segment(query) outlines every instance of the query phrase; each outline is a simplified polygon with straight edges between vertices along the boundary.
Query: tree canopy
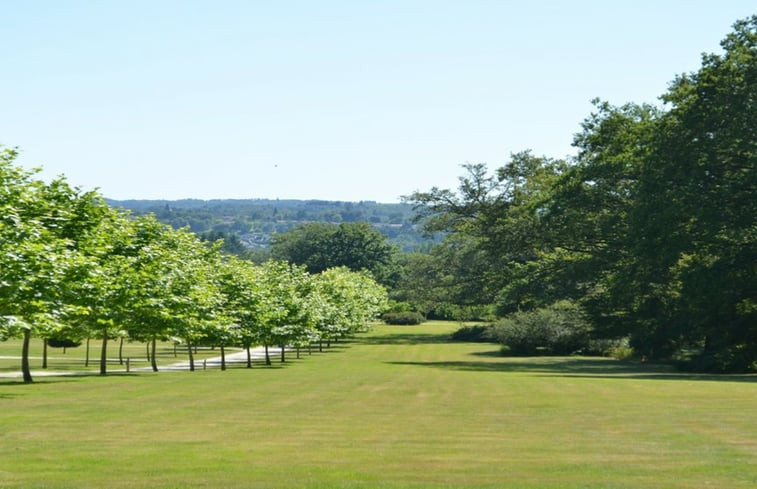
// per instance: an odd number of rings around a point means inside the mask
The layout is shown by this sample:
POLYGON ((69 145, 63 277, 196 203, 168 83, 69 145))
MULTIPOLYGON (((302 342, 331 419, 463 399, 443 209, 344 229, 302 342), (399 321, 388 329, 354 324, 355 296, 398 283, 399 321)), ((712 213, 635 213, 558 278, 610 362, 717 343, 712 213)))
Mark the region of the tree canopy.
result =
POLYGON ((310 273, 318 273, 334 267, 345 267, 353 271, 369 271, 380 283, 388 284, 393 282, 395 271, 395 256, 398 251, 394 246, 388 243, 386 237, 368 223, 362 222, 340 224, 310 223, 280 234, 274 235, 271 247, 271 252, 274 258, 305 266, 310 273))

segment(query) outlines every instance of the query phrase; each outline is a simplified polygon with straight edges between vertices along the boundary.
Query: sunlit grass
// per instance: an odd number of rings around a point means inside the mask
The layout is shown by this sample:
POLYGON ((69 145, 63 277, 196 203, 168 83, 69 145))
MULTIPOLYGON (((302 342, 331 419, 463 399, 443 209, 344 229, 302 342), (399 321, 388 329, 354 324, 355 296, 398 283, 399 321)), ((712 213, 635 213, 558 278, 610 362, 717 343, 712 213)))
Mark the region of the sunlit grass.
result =
POLYGON ((592 358, 507 358, 496 355, 497 345, 452 343, 445 340, 456 324, 431 324, 409 327, 382 326, 353 342, 269 368, 241 369, 83 377, 44 378, 31 385, 0 378, 0 488, 240 488, 259 487, 348 488, 433 488, 438 487, 505 488, 751 488, 757 486, 757 384, 754 376, 689 376, 666 369, 592 358))

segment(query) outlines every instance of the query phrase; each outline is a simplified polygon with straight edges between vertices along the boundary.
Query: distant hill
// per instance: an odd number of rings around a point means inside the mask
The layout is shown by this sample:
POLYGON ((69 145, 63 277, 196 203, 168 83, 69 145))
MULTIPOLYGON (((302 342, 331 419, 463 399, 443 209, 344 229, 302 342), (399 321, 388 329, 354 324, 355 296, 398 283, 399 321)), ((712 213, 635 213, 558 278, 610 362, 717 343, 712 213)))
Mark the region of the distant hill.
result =
POLYGON ((106 199, 111 206, 131 210, 135 215, 154 214, 158 220, 175 228, 188 227, 197 234, 213 231, 236 234, 246 246, 253 248, 267 248, 273 234, 284 232, 299 225, 310 222, 340 223, 345 222, 369 222, 404 251, 413 251, 429 247, 436 240, 422 235, 411 220, 414 214, 409 204, 389 204, 370 201, 352 202, 313 200, 229 199, 201 200, 195 199, 173 200, 118 200, 106 199))

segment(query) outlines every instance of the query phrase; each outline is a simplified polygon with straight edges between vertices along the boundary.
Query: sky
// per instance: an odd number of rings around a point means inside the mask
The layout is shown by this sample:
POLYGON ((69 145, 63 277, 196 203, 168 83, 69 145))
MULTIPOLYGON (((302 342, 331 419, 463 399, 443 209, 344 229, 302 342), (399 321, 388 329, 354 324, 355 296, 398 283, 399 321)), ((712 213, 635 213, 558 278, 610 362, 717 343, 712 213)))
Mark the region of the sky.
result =
POLYGON ((704 52, 720 52, 719 44, 737 20, 756 14, 753 1, 725 0, 424 1, 312 0, 308 1, 156 0, 0 0, 0 61, 0 145, 21 149, 20 165, 41 168, 44 180, 63 174, 71 184, 116 199, 173 199, 278 198, 396 202, 404 195, 434 187, 455 188, 465 163, 486 163, 493 169, 505 163, 513 152, 527 151, 560 159, 576 153, 571 143, 597 97, 616 105, 627 103, 656 103, 676 75, 698 70, 704 52))

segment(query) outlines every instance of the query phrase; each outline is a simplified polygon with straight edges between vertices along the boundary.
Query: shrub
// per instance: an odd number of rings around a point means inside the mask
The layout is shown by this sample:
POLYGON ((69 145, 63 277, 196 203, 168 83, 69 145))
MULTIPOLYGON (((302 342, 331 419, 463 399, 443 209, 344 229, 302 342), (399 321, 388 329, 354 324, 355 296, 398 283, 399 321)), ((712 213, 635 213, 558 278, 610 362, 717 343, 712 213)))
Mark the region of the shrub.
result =
POLYGON ((620 360, 626 360, 632 358, 634 353, 632 348, 629 345, 628 338, 623 338, 619 339, 593 339, 589 340, 587 347, 581 350, 581 354, 611 357, 620 360))
POLYGON ((413 306, 409 302, 399 301, 390 300, 389 306, 386 310, 386 313, 410 312, 414 310, 413 306))
POLYGON ((386 324, 397 325, 416 325, 421 324, 424 320, 423 316, 419 313, 415 312, 408 311, 404 312, 389 312, 382 315, 382 319, 386 324))
POLYGON ((588 348, 590 338, 589 334, 590 328, 580 307, 570 301, 561 301, 549 306, 528 311, 512 313, 494 326, 492 332, 494 338, 502 344, 504 353, 514 355, 567 355, 576 353, 588 348))
POLYGON ((55 348, 72 348, 77 347, 81 345, 81 340, 74 340, 67 338, 62 338, 52 337, 48 339, 48 346, 55 348))
POLYGON ((492 336, 491 327, 487 325, 474 325, 472 326, 464 326, 452 333, 451 338, 453 341, 470 342, 492 342, 496 341, 492 336))

